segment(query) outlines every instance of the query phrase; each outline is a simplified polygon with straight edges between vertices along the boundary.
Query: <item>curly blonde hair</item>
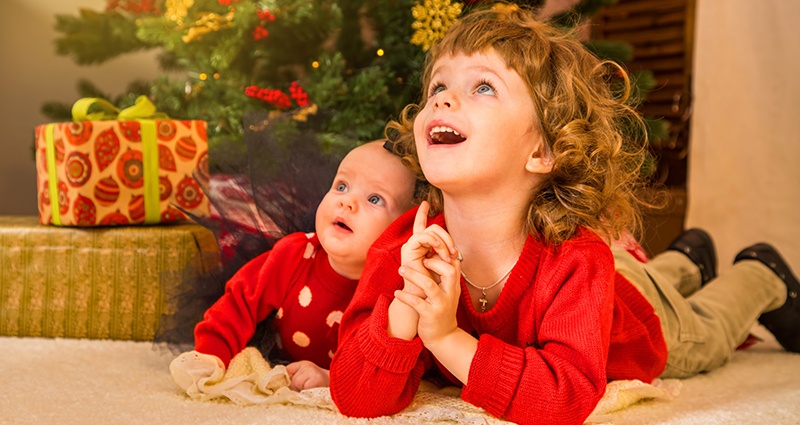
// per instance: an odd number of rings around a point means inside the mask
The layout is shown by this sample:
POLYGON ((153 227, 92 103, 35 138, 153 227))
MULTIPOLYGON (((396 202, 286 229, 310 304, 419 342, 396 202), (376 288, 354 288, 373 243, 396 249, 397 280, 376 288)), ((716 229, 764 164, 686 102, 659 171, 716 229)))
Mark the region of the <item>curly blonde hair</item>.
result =
MULTIPOLYGON (((566 33, 536 19, 532 11, 516 7, 507 7, 474 12, 462 17, 428 53, 423 76, 423 88, 429 86, 433 64, 441 57, 460 53, 468 55, 492 48, 527 83, 537 116, 532 116, 553 160, 553 168, 546 181, 531 193, 529 206, 522 220, 526 230, 552 244, 559 244, 573 236, 580 226, 589 228, 608 240, 618 238, 625 230, 637 233, 641 228, 640 206, 649 205, 637 196, 637 189, 645 183, 640 173, 648 153, 643 119, 625 102, 630 91, 628 74, 616 63, 600 60, 592 54, 570 33, 566 33), (614 80, 624 88, 616 92, 610 87, 614 80)), ((407 105, 399 120, 390 122, 385 130, 406 163, 424 181, 416 153, 412 120, 427 101, 424 95, 420 104, 407 105)), ((427 200, 431 203, 431 215, 440 212, 443 206, 441 191, 428 184, 427 200)))

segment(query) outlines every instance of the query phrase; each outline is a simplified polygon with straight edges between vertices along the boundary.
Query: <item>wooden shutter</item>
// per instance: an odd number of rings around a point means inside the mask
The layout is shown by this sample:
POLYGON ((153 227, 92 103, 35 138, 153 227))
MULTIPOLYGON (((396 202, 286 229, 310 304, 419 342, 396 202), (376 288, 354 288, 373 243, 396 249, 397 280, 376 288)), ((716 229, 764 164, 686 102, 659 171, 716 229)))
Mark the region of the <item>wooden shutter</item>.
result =
POLYGON ((592 18, 592 38, 628 42, 634 47, 633 60, 626 64, 629 71, 650 70, 656 79, 656 86, 639 109, 646 117, 660 117, 669 121, 669 139, 661 141, 653 141, 653 147, 656 154, 660 156, 659 169, 659 180, 669 186, 686 187, 686 158, 689 139, 688 125, 691 112, 691 82, 694 16, 694 0, 619 0, 617 4, 605 7, 592 18))
POLYGON ((669 243, 683 231, 686 207, 686 175, 689 140, 689 121, 691 114, 691 86, 695 0, 619 0, 616 4, 605 7, 593 17, 591 35, 593 39, 624 41, 634 46, 633 60, 625 64, 629 71, 650 70, 656 79, 656 86, 639 109, 645 117, 659 117, 669 121, 669 136, 666 140, 652 141, 653 152, 658 157, 658 169, 656 179, 667 186, 670 197, 668 205, 660 210, 646 212, 644 216, 644 233, 641 237, 642 244, 651 255, 659 253, 668 247, 669 243))

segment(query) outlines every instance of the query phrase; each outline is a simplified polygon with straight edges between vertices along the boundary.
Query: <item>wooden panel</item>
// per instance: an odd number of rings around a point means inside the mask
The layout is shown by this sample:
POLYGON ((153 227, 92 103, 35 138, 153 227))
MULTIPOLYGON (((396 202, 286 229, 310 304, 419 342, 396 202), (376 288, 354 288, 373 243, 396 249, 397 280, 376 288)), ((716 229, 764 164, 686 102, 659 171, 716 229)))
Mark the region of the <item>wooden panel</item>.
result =
POLYGON ((690 103, 688 99, 691 80, 694 10, 694 0, 619 0, 617 4, 605 7, 592 19, 592 38, 627 42, 633 46, 633 59, 624 65, 631 72, 647 70, 653 73, 655 80, 655 87, 640 107, 642 114, 651 118, 659 117, 668 120, 669 139, 654 144, 655 153, 660 159, 659 169, 664 173, 663 182, 670 186, 686 187, 686 155, 688 143, 688 120, 690 103), (660 151, 664 149, 675 151, 671 152, 660 151))
POLYGON ((668 139, 651 142, 651 147, 658 161, 655 182, 666 186, 673 197, 667 208, 657 211, 647 211, 644 217, 645 232, 642 241, 648 252, 653 255, 663 251, 671 240, 682 232, 685 214, 685 199, 687 160, 689 137, 689 118, 691 114, 691 83, 694 13, 695 0, 619 0, 617 4, 605 7, 592 19, 591 38, 626 42, 633 46, 633 59, 624 65, 631 72, 646 70, 652 72, 655 80, 655 87, 639 107, 640 112, 647 118, 661 118, 667 120, 669 135, 668 139))

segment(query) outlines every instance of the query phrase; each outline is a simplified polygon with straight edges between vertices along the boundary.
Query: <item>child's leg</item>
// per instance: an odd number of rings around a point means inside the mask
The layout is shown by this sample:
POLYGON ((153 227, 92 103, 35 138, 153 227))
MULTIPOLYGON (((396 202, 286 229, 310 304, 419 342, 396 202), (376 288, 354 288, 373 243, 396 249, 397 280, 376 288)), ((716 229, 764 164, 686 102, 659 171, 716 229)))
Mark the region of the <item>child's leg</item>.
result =
POLYGON ((659 274, 684 297, 687 297, 700 289, 702 282, 702 275, 701 271, 695 263, 688 257, 680 252, 672 250, 667 250, 657 255, 650 260, 647 265, 647 270, 652 270, 659 274))
MULTIPOLYGON (((735 264, 730 270, 712 281, 688 298, 684 298, 670 281, 671 274, 662 274, 665 268, 663 263, 657 268, 651 268, 651 264, 638 262, 629 254, 613 249, 617 270, 637 287, 652 304, 660 320, 668 351, 667 367, 661 377, 670 378, 682 378, 712 370, 726 363, 737 346, 743 341, 761 313, 782 306, 786 297, 786 286, 769 268, 755 261, 748 261, 735 264)), ((678 256, 673 259, 680 263, 678 256)))

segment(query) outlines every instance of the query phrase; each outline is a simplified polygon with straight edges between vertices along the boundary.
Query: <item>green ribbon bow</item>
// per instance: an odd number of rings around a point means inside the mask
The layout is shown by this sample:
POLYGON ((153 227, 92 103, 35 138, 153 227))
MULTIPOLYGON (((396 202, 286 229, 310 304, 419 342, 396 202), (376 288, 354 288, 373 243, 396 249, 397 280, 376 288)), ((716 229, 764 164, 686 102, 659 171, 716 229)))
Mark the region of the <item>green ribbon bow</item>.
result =
MULTIPOLYGON (((111 120, 126 121, 135 120, 140 122, 141 128, 143 167, 143 197, 145 212, 145 224, 152 224, 160 222, 160 209, 158 167, 158 152, 156 119, 170 119, 168 115, 158 112, 154 104, 145 96, 139 96, 133 106, 121 110, 106 100, 99 98, 82 98, 75 102, 72 109, 73 121, 94 121, 111 120)), ((46 154, 47 159, 52 221, 54 225, 61 225, 58 197, 54 137, 54 130, 55 124, 48 124, 45 128, 46 154)))

